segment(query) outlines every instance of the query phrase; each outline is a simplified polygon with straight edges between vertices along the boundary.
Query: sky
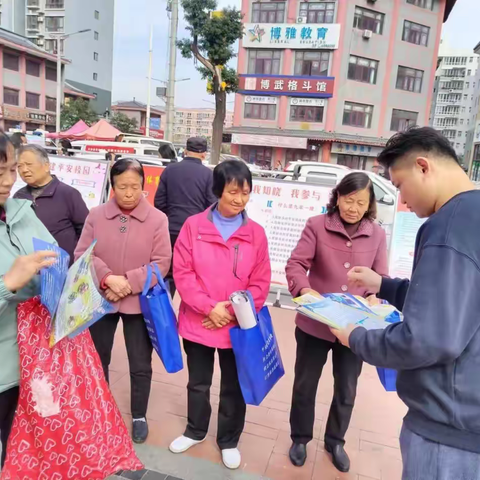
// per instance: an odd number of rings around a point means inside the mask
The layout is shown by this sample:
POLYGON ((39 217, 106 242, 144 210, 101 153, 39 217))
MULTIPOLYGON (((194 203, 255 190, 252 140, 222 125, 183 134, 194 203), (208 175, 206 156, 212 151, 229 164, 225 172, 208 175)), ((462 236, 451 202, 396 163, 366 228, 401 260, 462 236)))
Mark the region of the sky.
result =
MULTIPOLYGON (((153 21, 154 34, 153 47, 153 78, 167 81, 168 73, 167 55, 168 50, 169 22, 166 10, 167 0, 116 0, 113 75, 113 101, 120 101, 136 99, 142 102, 147 102, 148 82, 147 84, 149 39, 150 27, 153 21)), ((478 28, 478 20, 480 16, 480 0, 458 0, 443 30, 442 35, 451 47, 471 49, 480 41, 480 32, 478 28)), ((183 59, 177 50, 177 80, 188 78, 191 80, 176 83, 176 106, 181 107, 213 108, 213 97, 206 93, 206 83, 200 77, 194 66, 193 60, 183 59)), ((158 81, 152 81, 152 105, 164 106, 163 102, 155 96, 156 86, 166 86, 158 81)), ((180 9, 178 39, 188 36, 182 14, 180 9)), ((232 6, 241 7, 241 0, 218 0, 219 7, 232 6)), ((233 101, 230 97, 228 108, 233 109, 233 101)))

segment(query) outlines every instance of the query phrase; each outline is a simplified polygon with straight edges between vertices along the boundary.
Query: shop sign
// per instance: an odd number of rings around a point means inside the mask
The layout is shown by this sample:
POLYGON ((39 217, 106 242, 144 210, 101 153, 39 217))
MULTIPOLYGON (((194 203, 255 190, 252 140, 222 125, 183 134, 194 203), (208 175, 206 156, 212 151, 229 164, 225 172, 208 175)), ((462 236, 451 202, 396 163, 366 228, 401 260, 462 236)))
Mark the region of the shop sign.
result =
POLYGON ((5 119, 15 120, 20 121, 29 121, 29 112, 25 109, 6 107, 4 105, 3 111, 3 115, 5 119))
POLYGON ((306 97, 304 98, 291 98, 290 101, 290 105, 295 106, 311 106, 324 107, 325 105, 325 100, 323 99, 311 98, 306 97))
POLYGON ((308 77, 304 77, 269 75, 240 75, 239 84, 239 92, 245 94, 261 94, 293 96, 301 96, 310 97, 329 98, 333 96, 335 78, 331 77, 322 77, 318 76, 308 77))
POLYGON ((35 113, 31 112, 28 112, 28 119, 31 121, 45 123, 46 119, 46 115, 44 114, 35 113))
POLYGON ((243 39, 243 48, 260 48, 299 49, 337 49, 339 45, 340 35, 340 24, 245 24, 245 31, 243 39))
POLYGON ((378 157, 383 149, 382 147, 372 146, 366 145, 346 144, 334 142, 331 148, 331 153, 339 154, 354 155, 370 157, 378 157))
POLYGON ((278 97, 270 96, 254 96, 249 95, 245 96, 245 103, 250 104, 265 104, 276 105, 278 102, 278 97))
POLYGON ((307 149, 307 138, 298 137, 276 136, 259 135, 249 134, 232 134, 232 144, 272 147, 288 148, 307 149))

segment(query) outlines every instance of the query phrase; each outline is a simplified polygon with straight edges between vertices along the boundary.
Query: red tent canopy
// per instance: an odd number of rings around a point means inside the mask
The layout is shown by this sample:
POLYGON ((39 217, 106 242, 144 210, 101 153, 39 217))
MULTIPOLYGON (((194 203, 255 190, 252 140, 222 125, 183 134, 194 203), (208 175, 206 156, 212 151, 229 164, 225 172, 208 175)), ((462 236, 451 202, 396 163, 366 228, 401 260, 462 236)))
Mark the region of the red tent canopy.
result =
POLYGON ((71 138, 77 140, 85 140, 108 141, 113 141, 121 132, 110 124, 104 119, 102 119, 96 123, 86 130, 78 134, 70 135, 71 138))
POLYGON ((57 133, 50 133, 46 136, 49 138, 68 138, 74 135, 75 135, 79 134, 89 129, 89 127, 83 120, 79 120, 78 122, 67 130, 63 132, 57 133))

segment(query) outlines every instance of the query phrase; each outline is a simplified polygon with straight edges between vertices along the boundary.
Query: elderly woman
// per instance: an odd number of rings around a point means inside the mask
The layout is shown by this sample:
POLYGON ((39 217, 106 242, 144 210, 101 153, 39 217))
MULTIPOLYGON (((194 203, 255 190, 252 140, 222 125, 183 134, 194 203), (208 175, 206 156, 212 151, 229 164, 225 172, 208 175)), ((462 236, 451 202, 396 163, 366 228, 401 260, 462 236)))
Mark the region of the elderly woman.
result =
MULTIPOLYGON (((317 294, 345 292, 364 297, 370 293, 361 288, 348 289, 347 274, 352 266, 359 265, 371 268, 381 275, 387 275, 387 257, 386 236, 382 228, 374 222, 376 214, 376 202, 372 183, 368 175, 360 172, 347 175, 332 192, 326 214, 309 219, 298 244, 287 264, 286 271, 290 291, 294 297, 308 293, 317 294)), ((349 470, 350 462, 344 448, 346 434, 355 402, 357 383, 362 367, 362 361, 349 349, 341 345, 332 334, 327 326, 298 314, 296 331, 297 353, 292 405, 290 418, 292 445, 290 452, 291 462, 296 466, 303 466, 307 457, 306 444, 312 440, 315 415, 315 400, 319 380, 330 349, 333 356, 334 394, 325 430, 325 449, 332 454, 333 462, 338 470, 345 472, 349 470)))
POLYGON ((142 165, 136 160, 126 158, 118 160, 110 170, 110 179, 114 195, 110 201, 92 210, 87 218, 75 255, 77 260, 95 240, 94 261, 96 272, 107 299, 115 303, 118 312, 104 317, 89 329, 102 363, 105 375, 108 381, 108 372, 117 324, 121 316, 129 362, 131 382, 131 409, 133 420, 133 440, 137 443, 143 443, 148 435, 146 415, 151 385, 152 369, 152 346, 140 307, 139 296, 146 281, 148 264, 156 263, 163 276, 169 271, 171 259, 171 249, 168 231, 168 222, 166 216, 148 203, 143 194, 144 172, 142 165))
POLYGON ((241 459, 237 446, 244 427, 246 408, 239 382, 229 331, 232 327, 237 325, 229 301, 229 296, 237 290, 248 290, 252 293, 257 311, 262 308, 269 292, 271 272, 267 241, 263 228, 248 218, 245 210, 252 188, 252 176, 244 162, 226 161, 214 168, 213 192, 220 201, 202 213, 189 218, 180 232, 175 248, 174 263, 174 278, 182 299, 179 320, 179 331, 184 340, 189 375, 188 390, 188 423, 185 433, 170 445, 172 453, 181 453, 206 439, 211 413, 210 390, 214 368, 215 351, 218 352, 221 371, 221 381, 217 441, 225 466, 234 469, 240 467, 241 459))

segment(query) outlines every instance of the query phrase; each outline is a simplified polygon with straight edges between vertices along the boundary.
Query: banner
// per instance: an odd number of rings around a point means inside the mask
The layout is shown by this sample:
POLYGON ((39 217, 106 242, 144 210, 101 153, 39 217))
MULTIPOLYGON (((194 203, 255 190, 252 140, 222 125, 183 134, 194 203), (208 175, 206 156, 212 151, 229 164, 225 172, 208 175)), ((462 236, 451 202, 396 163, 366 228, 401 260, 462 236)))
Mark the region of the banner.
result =
POLYGON ((145 174, 145 179, 144 194, 146 198, 153 207, 154 203, 155 196, 159 183, 161 175, 166 167, 143 165, 144 170, 145 174))
MULTIPOLYGON (((77 159, 70 157, 54 156, 50 156, 50 161, 51 173, 57 177, 60 181, 77 189, 81 194, 88 208, 90 209, 101 204, 104 196, 108 166, 106 161, 82 159, 77 159)), ((26 185, 18 174, 17 180, 12 189, 11 196, 26 185)))

